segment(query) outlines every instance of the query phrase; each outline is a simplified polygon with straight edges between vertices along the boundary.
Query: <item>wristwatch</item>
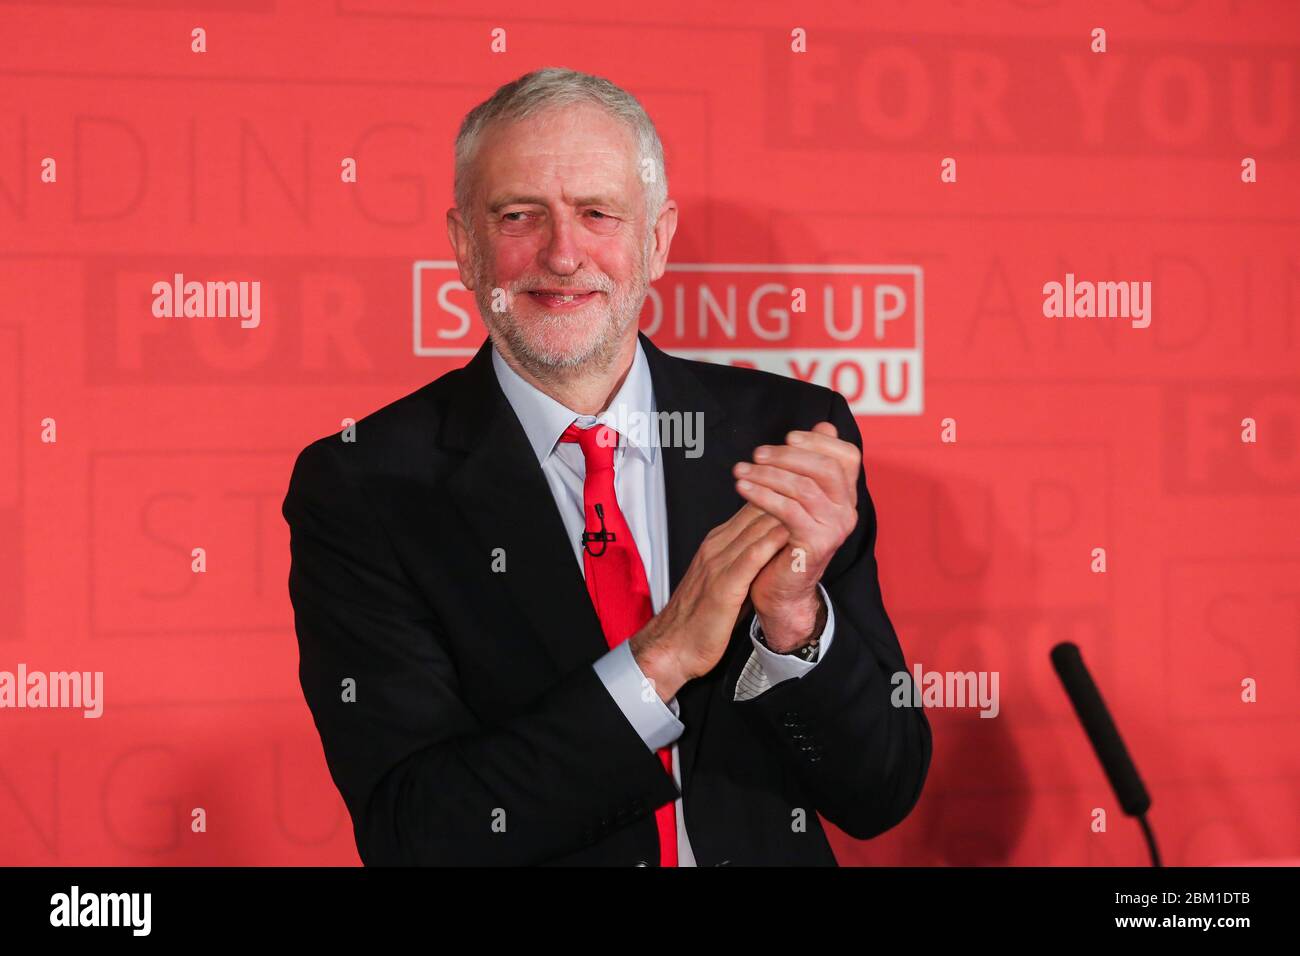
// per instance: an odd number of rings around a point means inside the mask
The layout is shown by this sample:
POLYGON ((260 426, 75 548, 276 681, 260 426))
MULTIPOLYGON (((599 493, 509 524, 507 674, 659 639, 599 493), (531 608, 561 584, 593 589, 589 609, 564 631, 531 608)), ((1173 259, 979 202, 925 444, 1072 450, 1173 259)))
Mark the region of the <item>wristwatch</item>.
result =
POLYGON ((825 628, 828 615, 828 609, 825 599, 819 595, 819 604, 815 623, 816 637, 806 644, 788 652, 781 652, 773 650, 768 643, 763 632, 761 621, 756 617, 756 638, 762 645, 775 653, 785 653, 791 656, 795 656, 806 662, 817 661, 819 650, 820 637, 825 628))
MULTIPOLYGON (((806 662, 812 662, 816 660, 819 652, 820 633, 819 636, 808 643, 790 652, 785 652, 806 662)), ((764 635, 760 621, 757 628, 757 640, 765 647, 771 650, 764 635)))

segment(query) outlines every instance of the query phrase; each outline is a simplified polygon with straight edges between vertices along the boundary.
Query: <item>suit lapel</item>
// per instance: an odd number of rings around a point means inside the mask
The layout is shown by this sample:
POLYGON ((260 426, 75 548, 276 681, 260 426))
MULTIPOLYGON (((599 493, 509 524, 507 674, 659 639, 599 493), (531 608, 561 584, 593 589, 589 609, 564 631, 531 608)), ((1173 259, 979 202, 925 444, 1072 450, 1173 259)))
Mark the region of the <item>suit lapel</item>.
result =
POLYGON ((507 570, 499 576, 522 612, 530 620, 562 675, 589 663, 609 649, 551 492, 520 422, 500 388, 491 365, 490 337, 466 366, 456 374, 464 377, 444 423, 441 444, 467 451, 467 458, 448 480, 448 493, 478 537, 470 554, 487 562, 496 547, 504 550, 507 570))
MULTIPOLYGON (((676 589, 706 534, 736 512, 744 502, 735 490, 731 466, 747 454, 738 449, 723 405, 706 389, 685 361, 662 352, 641 332, 640 339, 649 364, 658 411, 702 416, 702 449, 699 457, 687 457, 687 448, 670 444, 669 435, 661 433, 669 546, 670 594, 676 589)), ((684 684, 677 696, 685 731, 678 742, 684 788, 692 785, 691 770, 698 756, 701 735, 718 681, 699 679, 684 684)), ((725 656, 713 673, 720 674, 725 667, 725 656)), ((667 428, 667 420, 660 418, 661 425, 667 428)))
POLYGON ((651 373, 657 411, 661 414, 702 417, 704 429, 698 440, 702 443, 702 454, 694 458, 687 457, 687 447, 672 444, 668 418, 661 417, 661 449, 663 456, 669 547, 670 593, 676 589, 704 536, 718 523, 713 515, 732 489, 730 476, 724 464, 723 481, 719 482, 717 472, 721 457, 719 445, 726 437, 720 426, 726 411, 703 386, 683 362, 661 351, 642 333, 640 337, 651 373))

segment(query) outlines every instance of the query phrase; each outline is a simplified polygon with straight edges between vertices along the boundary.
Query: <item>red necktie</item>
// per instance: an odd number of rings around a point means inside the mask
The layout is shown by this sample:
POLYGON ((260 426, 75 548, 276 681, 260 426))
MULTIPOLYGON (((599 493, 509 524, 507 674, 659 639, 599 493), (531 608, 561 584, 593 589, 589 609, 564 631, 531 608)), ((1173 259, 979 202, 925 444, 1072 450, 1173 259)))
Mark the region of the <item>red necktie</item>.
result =
MULTIPOLYGON (((575 422, 566 429, 559 441, 579 443, 585 460, 584 506, 586 534, 583 555, 586 584, 609 647, 613 648, 640 630, 653 616, 651 593, 638 549, 616 499, 613 460, 619 434, 601 423, 583 430, 575 422)), ((661 866, 677 866, 675 803, 669 802, 655 810, 659 837, 661 866)), ((672 776, 672 755, 670 746, 656 751, 666 770, 672 776)))

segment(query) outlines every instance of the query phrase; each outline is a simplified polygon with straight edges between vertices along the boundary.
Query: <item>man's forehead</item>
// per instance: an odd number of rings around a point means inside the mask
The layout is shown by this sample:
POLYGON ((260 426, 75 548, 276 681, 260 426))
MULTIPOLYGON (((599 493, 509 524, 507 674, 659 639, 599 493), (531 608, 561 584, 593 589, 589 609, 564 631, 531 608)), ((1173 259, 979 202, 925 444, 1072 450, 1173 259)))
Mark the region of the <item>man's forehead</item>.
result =
POLYGON ((571 183, 580 192, 586 192, 581 182, 588 181, 593 188, 602 182, 619 185, 636 167, 636 144, 631 132, 624 124, 598 111, 575 107, 572 112, 581 112, 580 116, 565 114, 562 120, 548 119, 557 109, 490 128, 478 155, 481 169, 493 179, 515 181, 534 179, 528 172, 563 176, 566 186, 571 183))
MULTIPOLYGON (((486 198, 486 204, 489 211, 494 212, 508 205, 548 205, 554 196, 540 188, 537 183, 520 184, 494 188, 486 198)), ((599 206, 623 208, 631 205, 634 195, 622 190, 602 188, 594 192, 561 184, 558 199, 565 204, 576 206, 599 206)))

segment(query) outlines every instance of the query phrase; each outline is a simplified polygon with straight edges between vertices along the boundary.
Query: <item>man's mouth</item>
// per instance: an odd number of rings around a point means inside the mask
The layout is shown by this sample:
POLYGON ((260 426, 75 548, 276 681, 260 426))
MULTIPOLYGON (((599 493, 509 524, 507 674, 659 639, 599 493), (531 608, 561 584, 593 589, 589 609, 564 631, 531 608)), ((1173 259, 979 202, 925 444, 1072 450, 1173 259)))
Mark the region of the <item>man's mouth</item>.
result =
POLYGON ((581 291, 568 293, 556 290, 529 290, 528 294, 543 305, 552 308, 575 307, 580 306, 597 294, 596 290, 581 291))

